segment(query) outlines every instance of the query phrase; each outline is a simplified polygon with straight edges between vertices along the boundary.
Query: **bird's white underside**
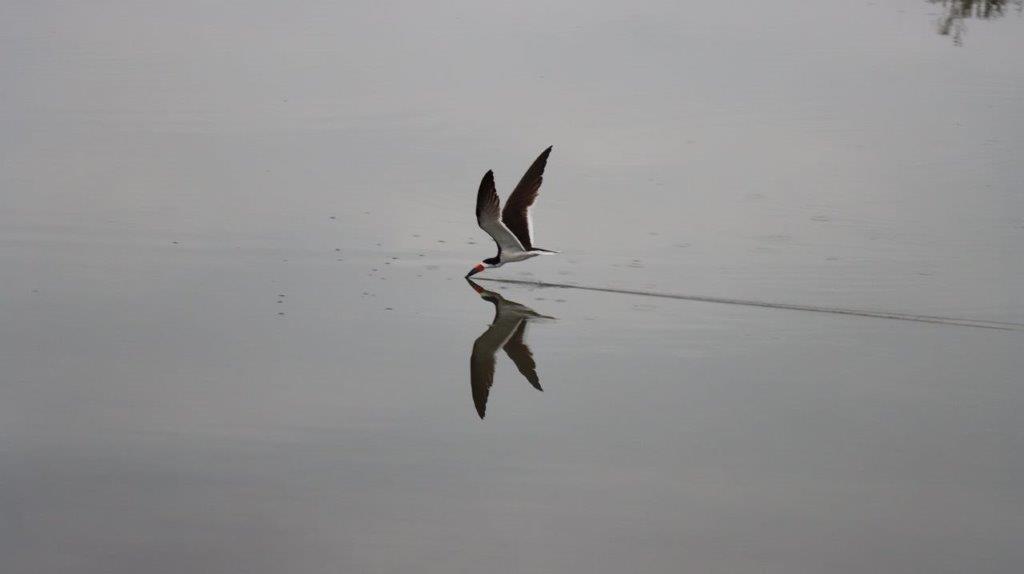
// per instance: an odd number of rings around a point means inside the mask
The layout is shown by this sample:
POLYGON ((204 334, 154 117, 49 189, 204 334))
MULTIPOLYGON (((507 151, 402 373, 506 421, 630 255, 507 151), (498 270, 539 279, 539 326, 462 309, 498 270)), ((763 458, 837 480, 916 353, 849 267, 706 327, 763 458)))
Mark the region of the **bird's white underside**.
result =
POLYGON ((502 251, 501 258, 502 263, 522 261, 536 256, 553 254, 552 252, 540 251, 534 251, 522 251, 508 252, 502 251))
POLYGON ((513 253, 523 253, 526 251, 522 244, 519 240, 500 219, 500 215, 495 215, 488 217, 481 217, 479 221, 480 225, 495 241, 501 249, 503 259, 506 252, 511 255, 513 253))

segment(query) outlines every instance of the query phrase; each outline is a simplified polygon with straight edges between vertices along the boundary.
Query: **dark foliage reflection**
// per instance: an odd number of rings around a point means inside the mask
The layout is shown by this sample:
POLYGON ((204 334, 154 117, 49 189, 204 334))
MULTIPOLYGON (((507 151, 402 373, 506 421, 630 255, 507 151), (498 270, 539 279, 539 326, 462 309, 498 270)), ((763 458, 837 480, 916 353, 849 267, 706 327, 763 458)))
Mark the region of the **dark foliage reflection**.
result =
POLYGON ((992 19, 1002 17, 1010 6, 1015 6, 1019 11, 1024 5, 1024 0, 927 0, 933 4, 940 4, 943 8, 943 13, 938 23, 938 31, 940 35, 951 36, 956 45, 962 45, 966 28, 965 19, 992 19))

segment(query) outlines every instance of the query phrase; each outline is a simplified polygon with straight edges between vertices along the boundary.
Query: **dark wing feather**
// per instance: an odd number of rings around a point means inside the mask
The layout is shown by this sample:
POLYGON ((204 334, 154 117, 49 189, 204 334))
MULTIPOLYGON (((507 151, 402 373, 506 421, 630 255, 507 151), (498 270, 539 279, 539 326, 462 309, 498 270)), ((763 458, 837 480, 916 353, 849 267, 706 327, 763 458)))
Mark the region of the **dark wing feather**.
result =
POLYGON ((538 195, 547 161, 553 147, 549 147, 541 153, 526 172, 507 200, 502 213, 502 220, 527 250, 532 248, 532 237, 528 212, 538 195))
POLYGON ((482 342, 485 333, 474 345, 470 360, 471 382, 471 391, 474 404, 479 417, 483 419, 485 415, 487 402, 490 390, 493 383, 495 364, 495 357, 491 349, 482 348, 487 344, 482 342))
POLYGON ((500 209, 500 201, 496 191, 493 172, 494 171, 488 170, 482 179, 479 187, 475 211, 477 219, 480 220, 483 216, 487 217, 492 216, 498 213, 500 209))
POLYGON ((489 234, 498 246, 499 257, 502 251, 515 252, 523 251, 523 246, 521 242, 516 236, 501 220, 500 202, 495 188, 493 172, 489 170, 482 179, 478 192, 476 208, 476 215, 479 226, 489 234))
MULTIPOLYGON (((491 325, 474 342, 470 359, 471 390, 474 404, 480 418, 484 418, 489 393, 493 383, 497 350, 508 340, 516 327, 515 318, 507 316, 503 318, 501 314, 500 295, 494 294, 493 298, 485 296, 486 299, 495 305, 495 318, 491 325)), ((487 291, 483 291, 482 295, 492 293, 487 291)))
POLYGON ((543 391, 536 370, 536 364, 531 349, 524 343, 524 335, 527 323, 527 319, 522 319, 515 333, 503 347, 506 353, 520 372, 535 389, 543 391))

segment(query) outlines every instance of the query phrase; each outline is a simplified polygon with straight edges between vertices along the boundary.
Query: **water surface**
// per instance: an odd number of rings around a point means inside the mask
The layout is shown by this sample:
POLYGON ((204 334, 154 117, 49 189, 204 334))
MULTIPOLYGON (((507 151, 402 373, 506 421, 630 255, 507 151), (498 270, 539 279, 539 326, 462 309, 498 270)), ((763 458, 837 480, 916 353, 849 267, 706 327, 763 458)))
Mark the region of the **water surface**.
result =
POLYGON ((1024 323, 1024 171, 1018 158, 1024 141, 1024 21, 1012 1, 995 18, 957 12, 961 32, 944 26, 959 4, 905 0, 894 3, 518 3, 513 7, 395 2, 41 4, 11 1, 0 8, 0 290, 0 546, 9 572, 723 572, 1011 572, 1024 562, 1022 332, 704 302, 709 298, 1024 323), (524 335, 542 393, 505 351, 497 351, 483 419, 470 377, 474 342, 489 330, 496 309, 461 279, 494 245, 475 225, 472 206, 479 177, 493 168, 503 197, 542 148, 555 144, 535 218, 538 245, 563 252, 478 276, 683 295, 683 300, 481 281, 482 287, 551 319, 531 321, 524 335))

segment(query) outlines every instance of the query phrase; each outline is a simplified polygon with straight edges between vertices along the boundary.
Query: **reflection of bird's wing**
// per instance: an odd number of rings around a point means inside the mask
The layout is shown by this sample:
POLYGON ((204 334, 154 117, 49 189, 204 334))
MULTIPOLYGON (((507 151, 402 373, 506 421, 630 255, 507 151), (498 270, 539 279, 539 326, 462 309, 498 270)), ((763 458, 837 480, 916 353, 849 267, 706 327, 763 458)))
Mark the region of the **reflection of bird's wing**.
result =
POLYGON ((493 383, 495 364, 495 354, 511 337, 522 318, 508 315, 503 318, 500 313, 496 317, 494 323, 482 334, 478 337, 474 343, 470 360, 471 387, 474 404, 480 418, 484 418, 489 391, 493 383))
POLYGON ((502 213, 502 220, 505 224, 516 236, 527 250, 532 249, 533 237, 533 230, 529 210, 539 193, 547 160, 552 148, 548 147, 539 156, 525 173, 516 187, 506 200, 506 204, 502 213))
POLYGON ((554 319, 556 318, 538 313, 531 308, 519 303, 502 298, 500 303, 496 304, 498 314, 512 314, 530 319, 554 319))
POLYGON ((524 342, 524 337, 526 328, 528 321, 523 319, 513 335, 503 347, 506 353, 516 366, 519 371, 528 381, 532 386, 538 390, 543 391, 536 370, 536 363, 530 349, 524 342))
POLYGON ((515 253, 524 251, 523 245, 502 221, 500 207, 500 202, 496 190, 492 171, 488 171, 482 179, 478 193, 476 208, 476 215, 479 226, 488 233, 497 244, 499 251, 499 257, 502 252, 515 253))

